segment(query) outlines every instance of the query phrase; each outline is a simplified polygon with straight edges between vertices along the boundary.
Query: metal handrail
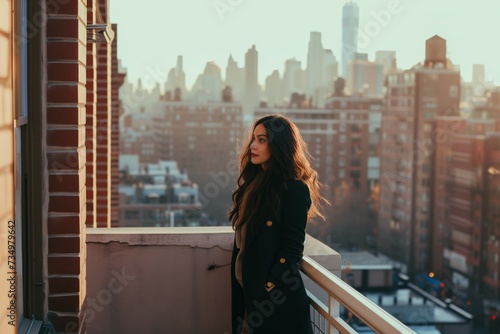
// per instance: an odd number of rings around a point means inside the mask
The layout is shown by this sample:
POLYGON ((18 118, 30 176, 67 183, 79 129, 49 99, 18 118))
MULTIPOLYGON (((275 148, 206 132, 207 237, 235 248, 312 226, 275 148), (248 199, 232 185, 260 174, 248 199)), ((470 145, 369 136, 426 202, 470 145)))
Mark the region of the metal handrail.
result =
POLYGON ((342 333, 356 333, 349 325, 338 316, 338 307, 334 303, 339 303, 343 305, 355 315, 369 327, 377 333, 386 334, 395 334, 397 333, 408 334, 416 333, 394 317, 353 288, 309 257, 305 255, 300 263, 301 271, 321 288, 328 293, 330 301, 328 307, 319 301, 310 294, 311 305, 321 314, 330 325, 329 333, 335 329, 342 333))

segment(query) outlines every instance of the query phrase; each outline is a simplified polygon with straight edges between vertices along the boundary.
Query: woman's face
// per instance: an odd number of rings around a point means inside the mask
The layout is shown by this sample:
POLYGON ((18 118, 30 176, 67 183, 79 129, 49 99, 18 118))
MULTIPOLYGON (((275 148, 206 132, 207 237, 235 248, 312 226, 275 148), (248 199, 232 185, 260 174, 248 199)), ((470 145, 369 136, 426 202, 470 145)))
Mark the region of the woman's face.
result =
POLYGON ((258 124, 255 128, 252 137, 252 141, 250 146, 251 162, 254 164, 264 164, 263 167, 265 166, 266 162, 270 159, 271 155, 270 149, 269 147, 267 134, 265 126, 262 124, 258 124))

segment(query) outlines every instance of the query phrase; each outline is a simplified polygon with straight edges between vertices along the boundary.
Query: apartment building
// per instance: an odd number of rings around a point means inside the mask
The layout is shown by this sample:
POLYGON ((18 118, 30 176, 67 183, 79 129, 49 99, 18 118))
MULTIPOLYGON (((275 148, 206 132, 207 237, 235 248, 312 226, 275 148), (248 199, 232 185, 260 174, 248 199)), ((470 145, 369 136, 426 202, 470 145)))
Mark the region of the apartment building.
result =
POLYGON ((426 55, 425 62, 408 70, 388 74, 384 110, 382 118, 381 156, 380 205, 378 232, 378 250, 401 263, 401 270, 408 273, 427 272, 430 268, 431 255, 430 251, 431 239, 432 204, 431 187, 434 177, 433 168, 436 155, 436 144, 433 140, 436 116, 457 116, 460 99, 460 74, 446 57, 446 41, 437 35, 426 41, 426 55))

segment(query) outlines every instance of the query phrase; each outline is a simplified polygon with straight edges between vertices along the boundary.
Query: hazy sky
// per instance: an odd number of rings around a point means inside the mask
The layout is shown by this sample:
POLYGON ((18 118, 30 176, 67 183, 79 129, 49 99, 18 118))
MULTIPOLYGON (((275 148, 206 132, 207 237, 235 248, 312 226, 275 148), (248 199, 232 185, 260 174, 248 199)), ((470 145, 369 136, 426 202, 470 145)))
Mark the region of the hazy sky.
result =
MULTIPOLYGON (((153 80, 164 82, 169 69, 175 66, 177 55, 183 55, 187 87, 191 87, 199 73, 203 71, 207 61, 215 61, 220 67, 224 78, 228 58, 231 53, 241 68, 244 64, 244 55, 254 43, 259 53, 259 82, 264 83, 266 76, 277 68, 282 76, 285 60, 294 57, 302 62, 303 69, 306 64, 309 35, 312 30, 322 32, 323 48, 331 49, 340 63, 342 8, 346 0, 167 0, 111 0, 111 21, 118 24, 118 55, 127 71, 129 81, 133 82, 142 77, 145 86, 152 86, 153 80)), ((500 0, 356 0, 360 10, 360 31, 365 37, 359 41, 360 51, 368 53, 370 60, 374 60, 376 50, 393 50, 397 52, 398 68, 407 69, 425 58, 425 40, 437 34, 447 40, 448 56, 454 64, 460 65, 463 78, 470 81, 472 63, 486 64, 486 77, 500 85, 500 0)))

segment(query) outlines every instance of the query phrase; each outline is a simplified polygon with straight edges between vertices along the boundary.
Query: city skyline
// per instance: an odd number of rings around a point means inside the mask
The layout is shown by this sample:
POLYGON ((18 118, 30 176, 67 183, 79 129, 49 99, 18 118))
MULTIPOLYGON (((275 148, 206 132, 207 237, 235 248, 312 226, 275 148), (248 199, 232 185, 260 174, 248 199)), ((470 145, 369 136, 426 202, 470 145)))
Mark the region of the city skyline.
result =
MULTIPOLYGON (((332 3, 316 0, 293 6, 281 0, 268 3, 261 0, 250 2, 231 0, 217 0, 201 4, 185 1, 175 4, 175 12, 169 11, 173 7, 171 2, 154 3, 156 10, 143 17, 134 15, 132 7, 111 4, 111 21, 119 24, 120 41, 118 55, 127 71, 128 82, 135 82, 141 77, 145 86, 150 89, 156 81, 165 83, 168 70, 174 66, 178 55, 183 55, 187 87, 191 88, 208 61, 215 61, 223 74, 230 54, 240 67, 244 66, 244 57, 247 50, 254 45, 259 53, 259 84, 264 84, 266 77, 277 69, 283 75, 284 62, 288 59, 295 58, 305 66, 310 32, 315 31, 321 32, 324 49, 331 49, 337 61, 341 62, 342 20, 342 8, 347 1, 339 1, 332 3), (311 15, 304 15, 304 7, 311 8, 311 15), (165 22, 158 26, 158 21, 165 22)), ((376 50, 395 50, 399 68, 408 69, 425 58, 425 40, 437 34, 448 41, 448 56, 454 64, 460 65, 461 73, 465 81, 471 81, 472 63, 486 64, 486 80, 500 82, 500 46, 493 43, 500 28, 500 21, 495 19, 495 13, 500 12, 500 4, 492 0, 480 0, 473 3, 458 3, 448 0, 437 3, 427 0, 357 0, 360 11, 359 52, 368 53, 369 59, 374 60, 376 50)), ((150 0, 144 0, 147 7, 150 0)))
MULTIPOLYGON (((327 31, 339 20, 335 10, 317 6, 318 0, 300 8, 279 0, 268 3, 237 0, 207 0, 206 8, 250 29, 252 41, 230 25, 223 25, 228 35, 215 35, 211 25, 200 19, 209 12, 188 2, 198 27, 196 38, 189 34, 194 26, 184 3, 167 2, 172 9, 142 1, 121 25, 113 24, 109 0, 82 1, 0 0, 0 137, 5 147, 0 159, 1 203, 0 244, 9 246, 0 261, 5 276, 0 285, 3 310, 0 333, 13 334, 27 330, 43 333, 155 333, 167 331, 175 333, 231 333, 231 251, 234 247, 234 232, 227 217, 239 170, 238 159, 253 130, 249 123, 256 117, 279 112, 292 121, 321 191, 330 204, 318 209, 326 217, 307 224, 303 255, 286 261, 286 266, 306 276, 312 327, 351 332, 418 333, 500 333, 500 86, 483 85, 483 66, 475 66, 475 81, 461 85, 459 74, 446 59, 460 52, 452 46, 463 46, 475 52, 461 54, 490 68, 492 63, 475 57, 492 56, 495 71, 499 60, 491 35, 474 36, 475 46, 465 34, 481 22, 483 31, 499 33, 491 9, 474 2, 474 8, 486 14, 466 13, 469 25, 458 31, 456 24, 449 24, 461 41, 450 41, 446 30, 429 33, 420 25, 411 27, 424 37, 400 30, 400 41, 421 39, 426 46, 409 57, 426 63, 407 71, 381 71, 382 65, 367 62, 368 54, 356 55, 345 80, 332 81, 337 70, 333 62, 334 38, 323 33, 321 41, 315 31, 327 31), (149 92, 124 82, 127 71, 119 71, 118 48, 131 75, 149 66, 151 79, 164 83, 168 91, 162 95, 158 86, 149 92), (225 78, 232 89, 224 86, 216 62, 223 68, 229 53, 226 48, 237 51, 225 78), (284 60, 288 67, 281 80, 277 71, 265 81, 266 90, 260 95, 257 78, 260 64, 260 84, 272 69, 282 67, 284 60), (185 68, 189 87, 195 74, 204 72, 192 92, 185 92, 185 68), (328 28, 310 23, 308 11, 318 8, 313 18, 319 23, 328 15, 328 28), (146 62, 148 55, 158 56, 158 69, 146 62), (148 228, 119 229, 140 221, 148 228), (176 40, 177 35, 193 49, 182 49, 176 40), (276 13, 285 13, 295 24, 280 17, 276 13), (375 96, 369 90, 385 85, 375 96), (224 60, 211 58, 220 51, 224 60), (227 13, 228 4, 239 7, 227 13), (299 60, 287 60, 292 53, 299 60)), ((284 209, 262 218, 264 234, 278 234, 289 217, 284 209)), ((276 299, 264 300, 247 318, 262 324, 276 299)), ((380 52, 385 68, 390 68, 394 53, 380 52)), ((428 8, 428 0, 404 0, 413 5, 428 8)), ((380 5, 395 10, 400 0, 388 0, 380 5)), ((394 17, 386 34, 397 29, 394 17)), ((399 39, 381 33, 379 38, 399 39)), ((278 130, 270 124, 269 134, 278 130)))

